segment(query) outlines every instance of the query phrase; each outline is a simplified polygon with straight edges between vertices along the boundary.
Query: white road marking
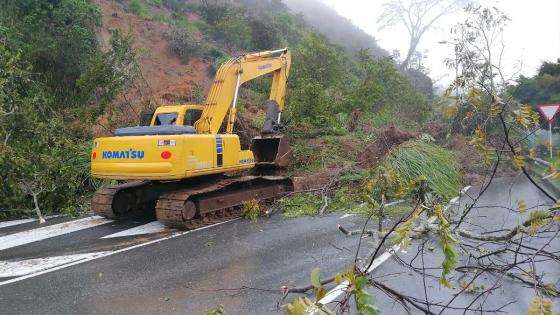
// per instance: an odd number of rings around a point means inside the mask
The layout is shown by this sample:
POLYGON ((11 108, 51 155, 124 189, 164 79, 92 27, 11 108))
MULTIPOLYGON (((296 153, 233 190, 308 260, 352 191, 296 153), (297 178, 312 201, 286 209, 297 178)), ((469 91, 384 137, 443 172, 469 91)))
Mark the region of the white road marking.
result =
POLYGON ((8 280, 0 282, 0 286, 6 285, 52 272, 83 263, 94 260, 135 249, 170 239, 171 239, 194 232, 199 231, 213 227, 217 226, 240 219, 241 218, 236 218, 231 220, 207 226, 194 230, 178 232, 163 238, 153 240, 148 242, 135 245, 117 250, 114 251, 102 252, 98 255, 73 262, 37 272, 8 280))
POLYGON ((22 219, 20 220, 15 220, 3 222, 0 222, 0 228, 8 227, 11 226, 18 225, 31 222, 38 221, 37 219, 22 219))
MULTIPOLYGON (((345 280, 330 291, 317 303, 324 305, 333 302, 338 296, 344 293, 349 286, 349 281, 345 280)), ((366 274, 368 274, 378 267, 391 257, 394 253, 400 250, 400 245, 395 245, 381 255, 373 261, 372 265, 367 269, 366 274)))
POLYGON ((66 234, 85 229, 108 223, 113 221, 99 216, 93 216, 77 220, 53 225, 16 233, 0 237, 0 250, 2 250, 30 243, 66 234))
POLYGON ((129 236, 147 234, 151 234, 163 232, 174 231, 178 231, 175 229, 169 228, 165 226, 158 221, 154 221, 149 223, 132 228, 127 230, 112 234, 102 237, 102 239, 122 237, 129 236))
POLYGON ((59 266, 82 260, 93 258, 104 255, 108 252, 93 252, 95 253, 90 253, 69 255, 39 258, 16 261, 0 261, 0 278, 7 277, 15 277, 22 276, 59 266))
MULTIPOLYGON (((346 280, 341 283, 328 292, 322 299, 317 302, 320 304, 325 305, 334 301, 342 294, 345 293, 349 286, 349 282, 346 280)), ((401 247, 401 244, 394 245, 374 260, 369 268, 365 272, 366 275, 370 273, 390 258, 394 254, 400 251, 401 247)), ((444 211, 448 210, 452 205, 456 205, 460 197, 468 191, 472 186, 465 186, 461 191, 459 196, 452 199, 449 204, 445 207, 444 211)), ((436 218, 435 216, 428 218, 428 223, 431 224, 435 222, 436 218)))
MULTIPOLYGON (((2 222, 0 222, 0 229, 3 228, 18 225, 26 223, 34 222, 38 222, 38 219, 21 219, 19 220, 14 220, 2 222)), ((48 216, 44 218, 47 220, 53 218, 60 217, 60 215, 55 215, 53 216, 48 216)))

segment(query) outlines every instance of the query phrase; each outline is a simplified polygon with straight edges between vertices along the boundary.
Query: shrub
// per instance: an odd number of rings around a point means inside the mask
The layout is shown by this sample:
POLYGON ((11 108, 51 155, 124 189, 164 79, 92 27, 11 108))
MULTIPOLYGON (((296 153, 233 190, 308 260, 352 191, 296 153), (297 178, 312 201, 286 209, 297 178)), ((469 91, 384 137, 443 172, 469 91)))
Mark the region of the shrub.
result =
POLYGON ((208 52, 210 56, 214 58, 214 61, 211 67, 208 68, 209 74, 210 76, 214 76, 219 68, 226 62, 230 60, 232 56, 226 53, 220 51, 215 48, 210 48, 208 52))
POLYGON ((164 0, 162 1, 164 5, 174 11, 180 12, 184 10, 186 7, 186 2, 183 0, 164 0))
POLYGON ((222 43, 231 48, 236 47, 240 49, 247 50, 251 48, 251 32, 249 27, 244 17, 240 16, 233 16, 231 17, 220 21, 215 24, 212 29, 212 33, 214 38, 218 41, 222 43))
POLYGON ((101 25, 101 15, 98 7, 94 1, 84 0, 63 0, 51 1, 19 0, 17 1, 2 1, 0 12, 0 34, 0 42, 5 45, 13 52, 20 51, 22 59, 26 61, 33 69, 33 79, 45 84, 49 89, 49 93, 57 98, 57 102, 51 105, 58 109, 66 107, 74 107, 75 83, 88 63, 89 59, 97 50, 97 42, 94 28, 101 25))
POLYGON ((175 28, 168 36, 171 45, 171 49, 174 53, 178 54, 180 58, 182 63, 188 63, 191 57, 197 57, 203 55, 206 49, 204 44, 200 37, 196 34, 182 28, 175 28))
POLYGON ((244 201, 242 204, 243 214, 244 212, 245 217, 253 222, 257 222, 259 215, 261 215, 262 211, 261 207, 259 203, 256 199, 251 199, 253 200, 244 201))
POLYGON ((160 22, 164 23, 171 24, 173 23, 173 19, 169 16, 165 14, 159 13, 157 14, 155 14, 152 18, 153 21, 160 22))
POLYGON ((232 12, 232 8, 226 1, 222 0, 201 0, 199 7, 199 12, 203 17, 209 24, 214 26, 223 21, 227 19, 227 18, 232 12))
POLYGON ((279 27, 274 21, 273 17, 269 15, 264 15, 260 16, 254 15, 250 15, 248 20, 251 31, 252 44, 252 48, 256 50, 273 49, 280 47, 275 47, 280 41, 279 27))
MULTIPOLYGON (((29 215, 34 206, 33 196, 38 196, 38 207, 46 214, 58 212, 75 213, 87 207, 86 197, 99 183, 89 175, 89 165, 91 141, 83 136, 89 118, 96 119, 95 113, 100 114, 102 105, 109 103, 121 90, 134 73, 134 56, 131 46, 131 38, 117 32, 111 41, 112 49, 107 52, 98 51, 83 62, 88 64, 87 69, 81 72, 80 79, 76 82, 72 82, 72 86, 79 86, 71 103, 63 109, 46 84, 32 76, 35 71, 32 64, 21 59, 22 54, 9 52, 0 39, 0 127, 0 177, 2 181, 0 188, 0 218, 10 216, 29 215)), ((54 67, 48 70, 54 72, 62 70, 54 67)), ((47 51, 53 55, 57 51, 47 51)))
POLYGON ((360 72, 358 80, 355 81, 349 90, 346 100, 345 108, 357 108, 365 112, 372 112, 376 113, 382 110, 388 110, 396 116, 405 118, 416 121, 425 121, 428 117, 431 111, 431 107, 426 97, 415 88, 407 77, 398 71, 394 64, 393 60, 389 58, 377 58, 370 55, 368 51, 362 51, 359 55, 359 62, 360 72))

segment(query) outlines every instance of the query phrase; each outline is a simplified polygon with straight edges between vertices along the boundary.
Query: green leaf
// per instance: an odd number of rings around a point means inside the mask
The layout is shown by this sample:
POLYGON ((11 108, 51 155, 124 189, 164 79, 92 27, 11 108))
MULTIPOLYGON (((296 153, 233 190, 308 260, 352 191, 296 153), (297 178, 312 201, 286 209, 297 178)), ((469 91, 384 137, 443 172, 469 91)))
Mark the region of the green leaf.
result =
POLYGON ((320 279, 320 269, 321 268, 317 267, 312 270, 310 279, 312 284, 314 288, 318 288, 317 289, 322 287, 320 279))
POLYGON ((359 308, 359 314, 362 315, 379 315, 383 314, 373 305, 368 305, 370 304, 366 305, 365 305, 359 308))
POLYGON ((342 275, 339 273, 338 272, 335 276, 335 283, 338 285, 342 283, 343 279, 342 275))
POLYGON ((361 276, 356 279, 355 284, 356 288, 361 289, 365 287, 365 286, 368 282, 369 278, 365 276, 361 276))
POLYGON ((359 305, 365 305, 369 304, 374 305, 375 302, 375 298, 373 296, 366 293, 360 293, 358 294, 357 295, 357 300, 359 305))
POLYGON ((321 287, 321 288, 316 289, 316 299, 317 301, 322 299, 326 294, 327 292, 325 289, 321 287))
POLYGON ((548 299, 541 297, 535 296, 532 301, 528 310, 525 315, 552 315, 552 303, 550 299, 548 299))

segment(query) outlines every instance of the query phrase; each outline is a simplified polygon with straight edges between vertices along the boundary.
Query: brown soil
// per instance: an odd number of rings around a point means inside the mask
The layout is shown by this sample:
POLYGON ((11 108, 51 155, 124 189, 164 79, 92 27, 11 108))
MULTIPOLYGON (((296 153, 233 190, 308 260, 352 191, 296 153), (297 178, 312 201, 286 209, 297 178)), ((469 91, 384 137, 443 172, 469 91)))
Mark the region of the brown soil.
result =
POLYGON ((468 143, 468 141, 462 136, 455 136, 450 140, 448 145, 451 150, 453 150, 457 159, 460 173, 465 175, 463 177, 465 184, 470 185, 482 183, 484 177, 483 174, 485 169, 482 156, 474 146, 468 143))
POLYGON ((405 142, 418 137, 419 133, 397 129, 394 125, 390 125, 388 128, 375 130, 376 138, 375 142, 367 146, 365 150, 359 155, 357 165, 362 168, 371 168, 379 165, 384 158, 390 151, 393 148, 405 142))
POLYGON ((342 168, 329 168, 315 173, 309 174, 304 177, 294 177, 293 180, 294 187, 294 191, 299 192, 321 189, 327 185, 328 185, 330 181, 342 172, 342 168))
POLYGON ((193 57, 188 64, 182 64, 179 57, 170 50, 165 34, 170 32, 173 28, 169 24, 153 21, 149 21, 128 13, 117 3, 107 0, 98 0, 103 13, 103 26, 98 32, 102 47, 108 48, 112 29, 132 30, 135 38, 135 46, 140 50, 139 61, 143 76, 157 100, 173 100, 174 97, 187 99, 191 97, 192 88, 197 85, 207 88, 210 86, 212 78, 208 75, 208 68, 211 63, 207 60, 193 57))
POLYGON ((436 141, 436 143, 444 143, 448 132, 448 125, 437 122, 429 122, 422 127, 422 132, 431 135, 436 141))
POLYGON ((193 57, 188 64, 182 64, 178 56, 170 51, 166 34, 172 30, 172 26, 163 22, 150 21, 126 12, 122 5, 115 1, 105 0, 97 0, 102 12, 103 24, 97 31, 97 38, 103 50, 109 49, 112 30, 119 29, 125 31, 132 30, 135 40, 135 46, 138 50, 138 61, 141 71, 141 77, 133 83, 131 87, 116 100, 116 112, 101 119, 92 132, 94 136, 107 135, 115 125, 136 121, 140 112, 148 108, 153 108, 161 104, 193 102, 193 89, 199 87, 205 96, 212 82, 208 69, 211 61, 193 57))
MULTIPOLYGON (((459 170, 463 177, 464 183, 468 185, 478 185, 482 184, 485 178, 485 175, 489 173, 491 167, 485 164, 482 156, 476 148, 472 145, 462 136, 454 136, 449 142, 449 148, 454 151, 458 161, 459 170)), ((510 177, 514 176, 518 173, 509 163, 503 162, 498 168, 496 172, 496 177, 510 177)))

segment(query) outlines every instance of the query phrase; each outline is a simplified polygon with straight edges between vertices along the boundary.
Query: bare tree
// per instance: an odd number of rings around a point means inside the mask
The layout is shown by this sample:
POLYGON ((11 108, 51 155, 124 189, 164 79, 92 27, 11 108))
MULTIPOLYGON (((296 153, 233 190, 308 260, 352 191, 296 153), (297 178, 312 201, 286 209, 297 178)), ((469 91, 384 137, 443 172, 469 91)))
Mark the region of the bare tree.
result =
POLYGON ((457 12, 460 8, 466 4, 467 0, 392 0, 383 4, 383 14, 377 19, 381 29, 399 24, 404 26, 407 31, 409 39, 408 50, 405 57, 400 66, 403 70, 408 68, 411 58, 413 57, 422 38, 429 29, 433 27, 438 20, 445 15, 457 12))
POLYGON ((54 185, 50 185, 43 183, 43 181, 40 174, 35 173, 30 180, 22 180, 19 185, 21 190, 32 197, 34 206, 34 210, 38 218, 40 224, 47 223, 43 215, 39 206, 39 195, 43 193, 51 191, 55 189, 54 185))

